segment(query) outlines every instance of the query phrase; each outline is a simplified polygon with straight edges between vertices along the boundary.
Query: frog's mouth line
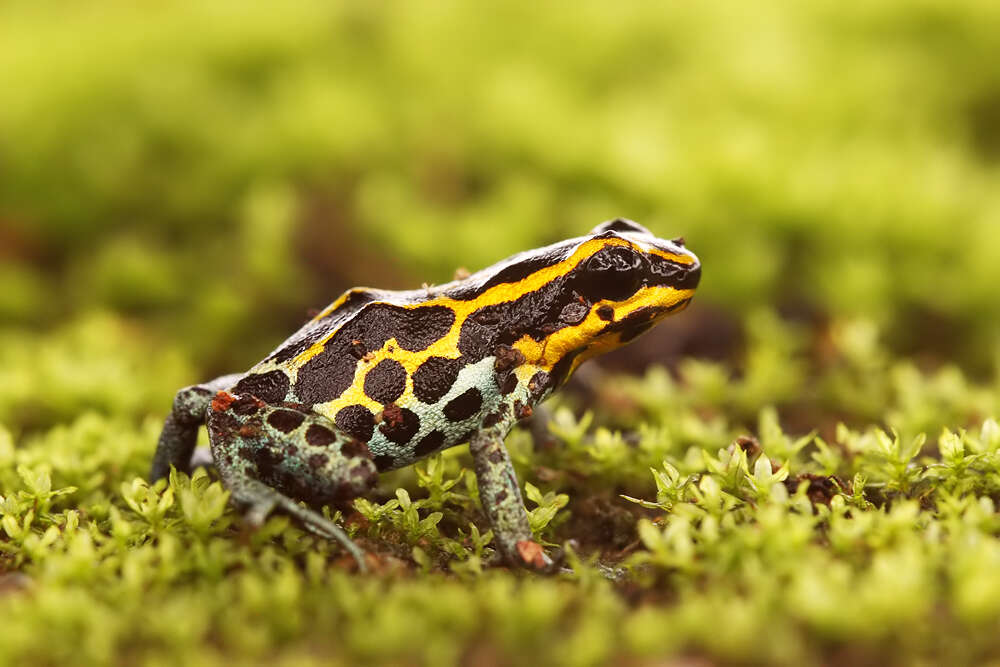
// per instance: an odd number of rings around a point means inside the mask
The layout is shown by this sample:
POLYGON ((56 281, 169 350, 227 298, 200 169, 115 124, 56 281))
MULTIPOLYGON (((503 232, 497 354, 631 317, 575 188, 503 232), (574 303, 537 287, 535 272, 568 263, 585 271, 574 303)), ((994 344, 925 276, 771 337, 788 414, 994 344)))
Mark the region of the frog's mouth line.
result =
POLYGON ((598 336, 604 336, 608 334, 619 333, 619 342, 623 345, 633 340, 653 327, 667 315, 682 310, 687 307, 693 297, 689 296, 669 306, 641 306, 621 319, 610 323, 599 332, 598 336))

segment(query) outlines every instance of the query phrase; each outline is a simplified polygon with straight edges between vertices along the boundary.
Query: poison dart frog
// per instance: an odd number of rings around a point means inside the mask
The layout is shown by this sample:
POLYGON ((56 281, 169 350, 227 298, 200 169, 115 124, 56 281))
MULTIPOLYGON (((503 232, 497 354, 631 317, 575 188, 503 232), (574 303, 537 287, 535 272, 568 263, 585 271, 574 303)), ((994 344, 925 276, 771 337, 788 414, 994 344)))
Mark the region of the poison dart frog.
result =
POLYGON ((533 539, 522 494, 503 440, 514 424, 559 387, 584 360, 632 341, 667 315, 687 307, 700 280, 700 261, 682 242, 659 239, 634 221, 618 219, 600 224, 587 235, 518 254, 458 281, 408 292, 355 288, 344 293, 249 371, 180 389, 162 431, 150 473, 153 481, 168 476, 171 467, 188 472, 200 425, 207 425, 213 460, 225 485, 251 525, 260 525, 273 510, 287 513, 316 534, 339 541, 364 570, 363 553, 338 526, 314 509, 360 496, 373 489, 378 473, 406 466, 435 452, 469 442, 482 506, 492 526, 498 551, 508 563, 542 568, 552 563, 533 539))

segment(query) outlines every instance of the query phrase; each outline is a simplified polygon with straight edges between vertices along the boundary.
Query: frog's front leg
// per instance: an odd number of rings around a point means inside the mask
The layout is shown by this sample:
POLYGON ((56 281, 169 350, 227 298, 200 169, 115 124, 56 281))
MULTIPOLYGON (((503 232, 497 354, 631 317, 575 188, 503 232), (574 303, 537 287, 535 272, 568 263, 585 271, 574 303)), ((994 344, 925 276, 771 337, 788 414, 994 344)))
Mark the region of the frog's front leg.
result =
POLYGON ((241 377, 237 374, 220 377, 208 382, 183 388, 176 393, 171 412, 166 419, 158 443, 151 468, 150 479, 155 481, 168 476, 171 465, 181 472, 190 473, 192 454, 196 445, 198 430, 205 421, 208 408, 216 392, 235 383, 241 377))
POLYGON ((493 527, 496 544, 500 553, 508 563, 544 568, 551 566, 551 561, 534 541, 520 488, 508 453, 504 445, 505 428, 498 426, 478 431, 470 440, 470 451, 473 456, 481 503, 493 527), (539 554, 538 559, 531 554, 539 554))
POLYGON ((377 471, 367 444, 342 432, 329 420, 297 404, 269 405, 253 396, 237 396, 221 391, 212 398, 207 421, 212 453, 218 470, 235 503, 246 510, 245 519, 253 525, 260 525, 274 509, 289 514, 307 529, 323 537, 340 542, 364 570, 363 553, 338 526, 315 511, 299 505, 300 500, 316 508, 363 495, 373 487, 377 478, 377 471))

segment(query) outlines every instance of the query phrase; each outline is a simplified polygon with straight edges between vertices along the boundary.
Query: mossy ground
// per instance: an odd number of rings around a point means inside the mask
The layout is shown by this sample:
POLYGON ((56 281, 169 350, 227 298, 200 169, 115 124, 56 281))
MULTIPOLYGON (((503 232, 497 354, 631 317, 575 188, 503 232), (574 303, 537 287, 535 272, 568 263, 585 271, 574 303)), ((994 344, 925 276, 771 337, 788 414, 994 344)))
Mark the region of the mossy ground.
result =
POLYGON ((981 1, 761 2, 745 12, 728 3, 579 3, 574 11, 510 1, 490 12, 466 3, 179 2, 143 6, 107 0, 93 6, 13 1, 0 12, 0 239, 0 664, 810 664, 979 664, 1000 661, 1000 164, 998 3, 981 1), (251 365, 340 290, 358 283, 400 288, 449 279, 456 267, 480 268, 508 254, 580 233, 618 214, 633 217, 663 236, 684 235, 705 266, 696 304, 601 364, 588 363, 552 404, 552 442, 536 448, 523 430, 508 439, 538 538, 553 549, 567 545, 566 572, 548 577, 497 565, 463 448, 383 478, 375 496, 334 510, 371 557, 372 574, 360 576, 341 552, 277 516, 255 533, 242 526, 210 469, 151 486, 145 480, 160 425, 176 388, 251 365))

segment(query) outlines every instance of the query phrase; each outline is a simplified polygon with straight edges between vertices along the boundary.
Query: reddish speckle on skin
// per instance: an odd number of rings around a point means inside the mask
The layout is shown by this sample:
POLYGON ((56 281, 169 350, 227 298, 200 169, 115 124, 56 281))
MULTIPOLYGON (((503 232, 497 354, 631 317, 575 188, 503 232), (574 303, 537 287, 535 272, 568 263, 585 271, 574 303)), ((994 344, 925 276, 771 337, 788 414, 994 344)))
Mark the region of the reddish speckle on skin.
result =
POLYGON ((219 391, 213 399, 211 405, 212 410, 216 412, 223 412, 229 409, 234 401, 236 400, 234 396, 224 391, 219 391))
POLYGON ((400 426, 403 422, 403 416, 402 409, 394 403, 389 404, 384 406, 381 416, 381 421, 391 427, 395 427, 400 426))
POLYGON ((521 540, 516 543, 516 547, 519 557, 526 563, 531 565, 536 568, 540 569, 545 566, 545 557, 544 550, 538 543, 531 540, 521 540))
POLYGON ((526 404, 521 403, 519 400, 515 402, 514 410, 515 408, 515 415, 518 420, 524 419, 532 416, 533 410, 531 406, 526 404))

